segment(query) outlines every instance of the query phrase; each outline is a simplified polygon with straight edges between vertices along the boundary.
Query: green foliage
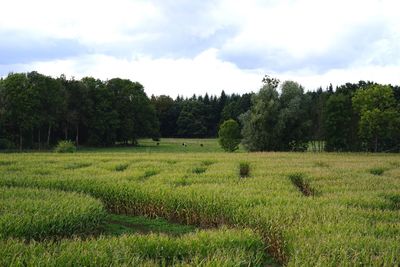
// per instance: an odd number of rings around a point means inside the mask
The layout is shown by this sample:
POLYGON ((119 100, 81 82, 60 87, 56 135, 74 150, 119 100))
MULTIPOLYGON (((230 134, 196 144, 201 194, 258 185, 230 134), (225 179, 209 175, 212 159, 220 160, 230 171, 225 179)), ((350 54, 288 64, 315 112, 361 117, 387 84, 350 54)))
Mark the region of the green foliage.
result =
POLYGON ((376 168, 371 168, 369 171, 371 174, 380 176, 381 175, 384 173, 385 169, 381 167, 374 167, 376 168))
MULTIPOLYGON (((381 143, 385 143, 385 139, 400 140, 399 136, 400 126, 400 114, 398 110, 396 110, 395 100, 392 89, 388 86, 376 85, 371 85, 366 89, 357 91, 352 100, 354 107, 360 114, 359 135, 367 144, 367 149, 376 152, 381 151, 381 143)), ((397 142, 390 144, 395 146, 399 143, 397 142)))
POLYGON ((308 117, 307 109, 310 100, 308 96, 304 94, 303 87, 296 83, 291 81, 287 81, 282 84, 281 89, 282 93, 279 95, 277 90, 278 82, 270 79, 266 79, 266 84, 260 89, 259 93, 253 96, 251 110, 240 116, 240 120, 243 126, 242 132, 243 138, 242 144, 250 151, 265 151, 282 150, 286 151, 301 148, 301 144, 307 143, 309 139, 309 133, 311 122, 308 117))
POLYGON ((185 104, 177 120, 177 124, 178 130, 177 135, 184 137, 205 137, 207 134, 207 130, 205 120, 205 116, 206 112, 203 105, 198 102, 193 101, 189 101, 189 102, 185 104))
POLYGON ((54 151, 58 153, 72 153, 76 152, 76 147, 74 143, 72 141, 68 140, 63 140, 65 141, 60 141, 55 148, 54 151))
POLYGON ((329 151, 347 151, 352 150, 353 141, 350 137, 354 135, 353 131, 351 115, 353 112, 351 104, 351 96, 343 94, 337 94, 332 96, 327 100, 326 109, 325 125, 326 131, 326 149, 329 151))
POLYGON ((8 138, 20 148, 32 148, 36 149, 47 148, 61 139, 73 139, 77 145, 82 144, 88 144, 96 146, 106 146, 113 145, 117 142, 125 144, 134 144, 138 138, 158 136, 159 126, 155 111, 144 91, 143 86, 139 83, 121 79, 112 79, 105 82, 89 77, 78 80, 66 80, 64 75, 57 79, 34 72, 24 74, 10 74, 0 83, 0 138, 4 137, 8 138))
POLYGON ((241 141, 241 136, 239 124, 234 120, 232 119, 228 119, 230 120, 225 121, 220 127, 218 134, 219 138, 218 141, 221 146, 225 151, 232 152, 238 149, 241 141))
POLYGON ((14 145, 11 141, 5 138, 0 138, 0 150, 5 150, 14 149, 15 146, 14 145))
POLYGON ((260 92, 252 97, 252 106, 250 110, 240 116, 240 121, 243 126, 242 131, 242 137, 243 135, 242 143, 247 150, 254 151, 277 150, 277 137, 276 127, 279 110, 279 95, 276 88, 266 85, 259 91, 260 92))

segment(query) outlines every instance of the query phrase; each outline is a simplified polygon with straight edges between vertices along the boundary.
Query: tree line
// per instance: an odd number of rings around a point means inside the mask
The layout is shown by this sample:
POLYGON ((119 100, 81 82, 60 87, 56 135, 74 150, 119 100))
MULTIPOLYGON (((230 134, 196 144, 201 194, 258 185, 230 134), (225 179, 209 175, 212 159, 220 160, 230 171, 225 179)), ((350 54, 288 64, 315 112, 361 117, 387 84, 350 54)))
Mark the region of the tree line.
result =
POLYGON ((276 79, 266 76, 263 80, 264 85, 257 94, 253 96, 250 110, 238 117, 242 125, 243 144, 249 151, 303 151, 311 147, 316 149, 317 144, 322 144, 322 149, 329 151, 347 151, 400 152, 400 87, 361 81, 355 84, 351 83, 336 87, 335 91, 331 85, 325 90, 319 89, 314 92, 304 92, 304 88, 296 82, 288 81, 281 83, 276 79))
POLYGON ((314 91, 305 92, 302 86, 292 81, 283 82, 265 75, 263 85, 258 93, 235 94, 227 95, 223 90, 220 95, 205 95, 186 97, 179 96, 175 99, 165 95, 147 97, 140 83, 118 78, 102 81, 88 76, 79 80, 68 79, 63 75, 56 79, 33 71, 29 73, 12 73, 0 81, 0 148, 41 149, 50 147, 61 140, 73 140, 77 145, 104 146, 136 144, 139 137, 150 137, 156 140, 162 137, 178 137, 195 138, 216 137, 220 126, 223 122, 232 119, 239 122, 244 147, 251 151, 299 151, 307 149, 334 151, 399 151, 400 131, 399 111, 400 103, 400 87, 369 82, 350 83, 334 88, 332 86, 314 91))
POLYGON ((143 86, 139 83, 117 78, 106 81, 103 81, 89 77, 80 80, 68 79, 63 76, 55 79, 35 72, 10 74, 4 79, 0 80, 0 145, 4 148, 31 148, 35 149, 48 148, 60 140, 74 140, 76 145, 107 146, 119 143, 124 144, 135 143, 138 138, 158 135, 159 125, 154 107, 146 95, 143 86))

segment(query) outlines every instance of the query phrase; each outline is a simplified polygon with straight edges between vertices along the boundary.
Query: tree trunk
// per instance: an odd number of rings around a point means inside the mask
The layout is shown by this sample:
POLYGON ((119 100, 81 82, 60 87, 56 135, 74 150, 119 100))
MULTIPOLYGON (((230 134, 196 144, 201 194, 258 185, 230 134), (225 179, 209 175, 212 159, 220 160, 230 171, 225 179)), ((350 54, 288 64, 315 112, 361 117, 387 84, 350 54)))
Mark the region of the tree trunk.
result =
POLYGON ((64 129, 65 139, 66 140, 68 140, 68 125, 66 125, 64 129))
POLYGON ((40 128, 39 126, 38 136, 39 150, 41 150, 41 133, 40 128))
POLYGON ((379 136, 375 135, 374 148, 375 154, 377 152, 378 148, 378 137, 379 136))
POLYGON ((79 144, 79 124, 77 124, 76 129, 76 145, 78 148, 79 144))
POLYGON ((22 135, 22 131, 20 128, 19 142, 19 150, 22 151, 22 145, 23 139, 22 135))
POLYGON ((51 128, 51 124, 49 124, 47 138, 47 147, 50 147, 50 142, 51 128))

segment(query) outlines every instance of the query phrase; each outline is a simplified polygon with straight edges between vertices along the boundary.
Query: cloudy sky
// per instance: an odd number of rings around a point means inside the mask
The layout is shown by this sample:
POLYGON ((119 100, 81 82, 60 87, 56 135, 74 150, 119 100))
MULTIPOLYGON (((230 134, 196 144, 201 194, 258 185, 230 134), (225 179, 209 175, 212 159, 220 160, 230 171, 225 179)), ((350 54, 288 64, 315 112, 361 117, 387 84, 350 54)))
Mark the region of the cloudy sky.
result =
POLYGON ((383 83, 400 84, 400 5, 397 0, 241 0, 234 1, 230 0, 115 0, 0 0, 1 11, 0 22, 0 76, 5 76, 10 72, 23 72, 35 70, 56 77, 62 74, 78 78, 92 76, 103 80, 115 77, 128 78, 143 84, 148 94, 190 95, 206 93, 219 94, 222 89, 230 93, 241 93, 258 90, 265 73, 283 80, 295 80, 310 90, 323 86, 361 80, 371 80, 383 83))

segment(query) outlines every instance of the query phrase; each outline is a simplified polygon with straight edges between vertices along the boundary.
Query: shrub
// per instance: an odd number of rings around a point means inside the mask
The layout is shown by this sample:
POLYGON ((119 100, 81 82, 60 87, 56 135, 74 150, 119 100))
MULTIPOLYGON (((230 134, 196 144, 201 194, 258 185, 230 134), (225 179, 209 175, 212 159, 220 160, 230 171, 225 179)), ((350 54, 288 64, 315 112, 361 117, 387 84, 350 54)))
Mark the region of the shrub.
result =
POLYGON ((232 119, 225 121, 221 126, 218 133, 219 139, 219 143, 224 150, 230 152, 237 150, 239 145, 241 141, 241 137, 239 124, 235 121, 235 120, 232 119))
POLYGON ((199 174, 203 173, 207 170, 206 169, 205 167, 196 167, 192 169, 192 173, 199 174))
POLYGON ((385 170, 383 170, 385 169, 380 167, 376 167, 369 170, 369 171, 371 174, 379 176, 383 174, 385 170))
POLYGON ((64 140, 66 141, 60 141, 55 148, 55 152, 60 153, 72 153, 76 152, 76 147, 73 142, 69 140, 64 140))
POLYGON ((293 151, 300 152, 304 152, 308 150, 308 143, 306 142, 301 142, 291 141, 290 143, 289 141, 289 146, 292 152, 293 151))
POLYGON ((128 168, 129 165, 127 164, 120 164, 115 167, 115 171, 123 171, 128 168))
POLYGON ((239 165, 239 171, 240 177, 245 178, 243 177, 248 177, 250 174, 250 164, 246 162, 241 162, 239 165))

